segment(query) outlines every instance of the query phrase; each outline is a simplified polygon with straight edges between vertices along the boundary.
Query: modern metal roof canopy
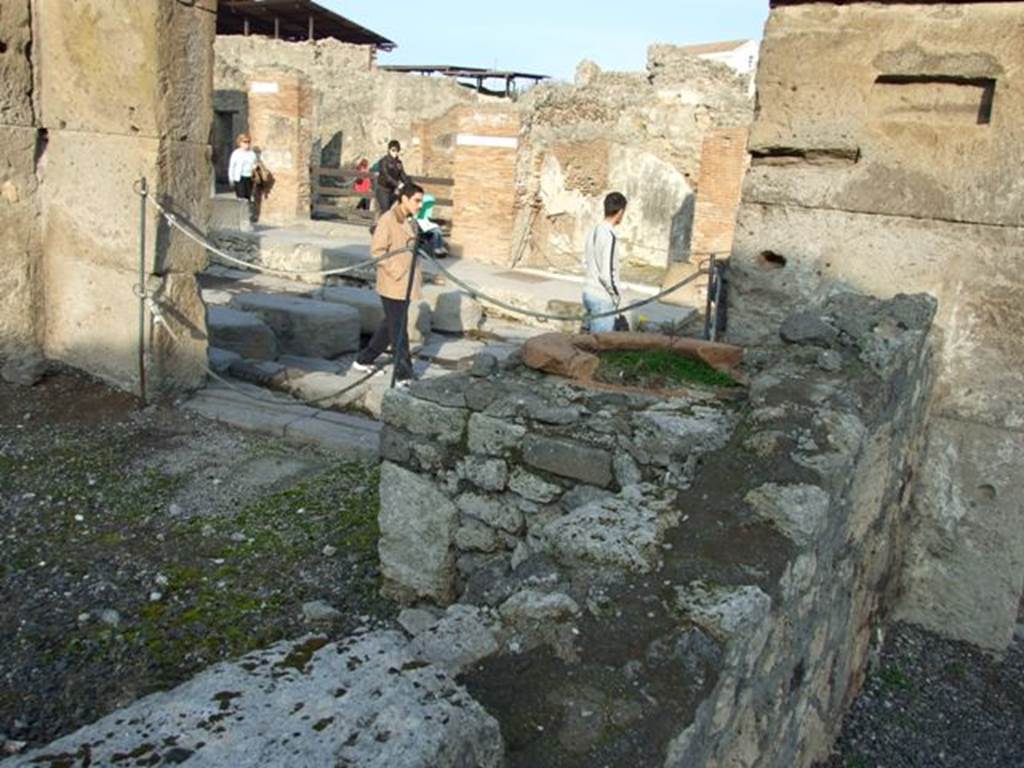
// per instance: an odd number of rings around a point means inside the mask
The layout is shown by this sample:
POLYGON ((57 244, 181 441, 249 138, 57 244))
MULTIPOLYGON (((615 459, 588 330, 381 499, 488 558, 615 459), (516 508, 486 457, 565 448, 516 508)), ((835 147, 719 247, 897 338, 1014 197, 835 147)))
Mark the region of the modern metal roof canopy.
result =
POLYGON ((394 42, 340 15, 326 9, 311 0, 220 0, 218 8, 217 35, 242 35, 257 34, 287 40, 313 40, 332 38, 348 43, 374 46, 379 49, 387 51, 396 47, 394 42))
POLYGON ((406 73, 417 73, 425 75, 440 75, 457 79, 467 79, 475 81, 475 89, 482 93, 499 96, 508 96, 512 95, 514 82, 519 79, 538 81, 548 79, 547 75, 506 70, 501 70, 473 67, 445 65, 385 65, 378 68, 382 70, 406 73), (504 81, 505 85, 504 91, 493 90, 485 87, 484 82, 491 79, 498 79, 504 81))

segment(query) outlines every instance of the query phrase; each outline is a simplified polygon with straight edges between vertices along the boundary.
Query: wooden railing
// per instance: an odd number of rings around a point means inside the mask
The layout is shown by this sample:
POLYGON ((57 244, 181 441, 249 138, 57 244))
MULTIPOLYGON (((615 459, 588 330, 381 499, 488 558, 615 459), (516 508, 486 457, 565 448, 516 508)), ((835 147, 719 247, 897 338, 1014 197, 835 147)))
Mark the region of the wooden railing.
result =
MULTIPOLYGON (((365 197, 370 201, 374 200, 373 189, 366 193, 356 192, 353 187, 359 178, 369 178, 375 185, 377 173, 367 171, 360 171, 354 168, 335 168, 315 166, 311 168, 312 215, 316 218, 327 218, 352 223, 370 223, 375 219, 375 212, 358 208, 359 199, 365 197)), ((415 176, 411 179, 435 197, 435 205, 431 219, 441 225, 446 235, 450 233, 453 213, 453 179, 443 177, 415 176)))

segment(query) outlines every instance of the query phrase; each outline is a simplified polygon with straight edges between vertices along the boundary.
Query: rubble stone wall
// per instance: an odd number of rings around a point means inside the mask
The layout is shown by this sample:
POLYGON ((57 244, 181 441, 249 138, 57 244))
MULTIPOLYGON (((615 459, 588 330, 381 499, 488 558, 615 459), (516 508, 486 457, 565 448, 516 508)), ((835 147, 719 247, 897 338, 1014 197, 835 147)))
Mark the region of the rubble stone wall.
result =
POLYGON ((468 690, 500 722, 511 766, 572 768, 598 764, 809 766, 826 755, 848 705, 860 687, 874 633, 893 603, 910 476, 922 433, 932 368, 928 334, 935 303, 922 295, 881 302, 846 293, 788 319, 782 330, 787 346, 747 350, 748 397, 724 399, 702 390, 663 394, 588 389, 520 367, 513 357, 498 369, 479 360, 473 371, 386 394, 383 412, 380 551, 387 590, 406 602, 453 604, 437 625, 413 641, 458 665, 468 690))
POLYGON ((687 258, 693 220, 694 192, 700 176, 700 157, 704 135, 712 128, 749 126, 753 109, 746 82, 725 66, 684 55, 674 46, 651 46, 647 72, 627 73, 603 72, 590 61, 580 64, 575 84, 540 84, 523 97, 524 131, 516 182, 517 218, 513 252, 521 264, 578 270, 586 233, 602 217, 601 204, 606 192, 622 191, 632 203, 621 228, 622 255, 630 267, 656 269, 687 258))
POLYGON ((886 296, 899 291, 926 291, 938 299, 939 374, 934 393, 928 449, 916 481, 914 523, 908 546, 900 616, 942 633, 998 649, 1010 643, 1024 591, 1024 520, 1015 489, 1024 484, 1024 370, 1024 192, 1019 173, 1024 154, 1024 50, 1004 33, 1019 23, 1024 2, 919 5, 813 4, 774 8, 768 21, 758 76, 758 112, 750 138, 752 166, 746 179, 732 263, 731 335, 738 340, 762 337, 794 306, 817 301, 839 286, 886 296))

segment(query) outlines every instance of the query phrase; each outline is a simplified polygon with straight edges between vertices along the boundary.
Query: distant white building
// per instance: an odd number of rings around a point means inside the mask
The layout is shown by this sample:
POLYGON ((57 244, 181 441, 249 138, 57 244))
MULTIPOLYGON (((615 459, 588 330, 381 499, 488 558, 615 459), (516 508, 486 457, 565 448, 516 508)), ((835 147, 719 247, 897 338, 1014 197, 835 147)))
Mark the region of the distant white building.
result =
POLYGON ((747 39, 740 40, 681 46, 680 50, 691 55, 725 64, 741 74, 748 75, 752 74, 756 69, 760 45, 758 40, 747 39))

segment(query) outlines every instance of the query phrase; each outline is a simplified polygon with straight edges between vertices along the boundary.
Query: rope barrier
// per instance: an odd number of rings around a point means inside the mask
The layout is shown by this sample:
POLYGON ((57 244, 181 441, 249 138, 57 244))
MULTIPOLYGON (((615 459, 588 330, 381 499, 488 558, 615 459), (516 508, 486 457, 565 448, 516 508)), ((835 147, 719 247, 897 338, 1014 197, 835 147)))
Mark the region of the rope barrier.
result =
MULTIPOLYGON (((488 295, 454 275, 429 250, 424 249, 424 253, 443 275, 474 298, 514 313, 537 319, 572 322, 581 322, 615 316, 642 307, 676 291, 703 275, 708 271, 700 268, 683 279, 649 297, 606 312, 590 314, 557 314, 525 309, 488 295)), ((411 252, 415 246, 408 244, 404 247, 347 267, 312 272, 283 270, 252 264, 226 253, 214 246, 205 238, 197 235, 178 221, 178 217, 149 195, 143 194, 137 188, 135 192, 149 201, 169 223, 195 242, 219 257, 248 269, 283 276, 301 275, 306 276, 323 276, 343 274, 372 266, 401 253, 411 252)))
POLYGON ((578 322, 615 316, 649 304, 675 291, 708 272, 701 268, 674 284, 649 297, 609 311, 591 314, 587 313, 569 315, 540 312, 519 307, 486 294, 456 276, 442 264, 427 250, 425 254, 443 275, 474 298, 507 310, 513 313, 544 320, 568 321, 578 322))
POLYGON ((302 276, 325 277, 346 274, 374 266, 401 253, 408 253, 412 251, 413 246, 408 244, 402 248, 387 252, 379 257, 368 259, 349 266, 327 270, 305 271, 279 269, 251 263, 229 254, 215 246, 204 236, 196 233, 181 223, 178 216, 156 200, 151 194, 143 194, 136 188, 135 192, 151 203, 159 212, 169 225, 177 229, 194 242, 224 260, 250 270, 283 277, 302 276))

